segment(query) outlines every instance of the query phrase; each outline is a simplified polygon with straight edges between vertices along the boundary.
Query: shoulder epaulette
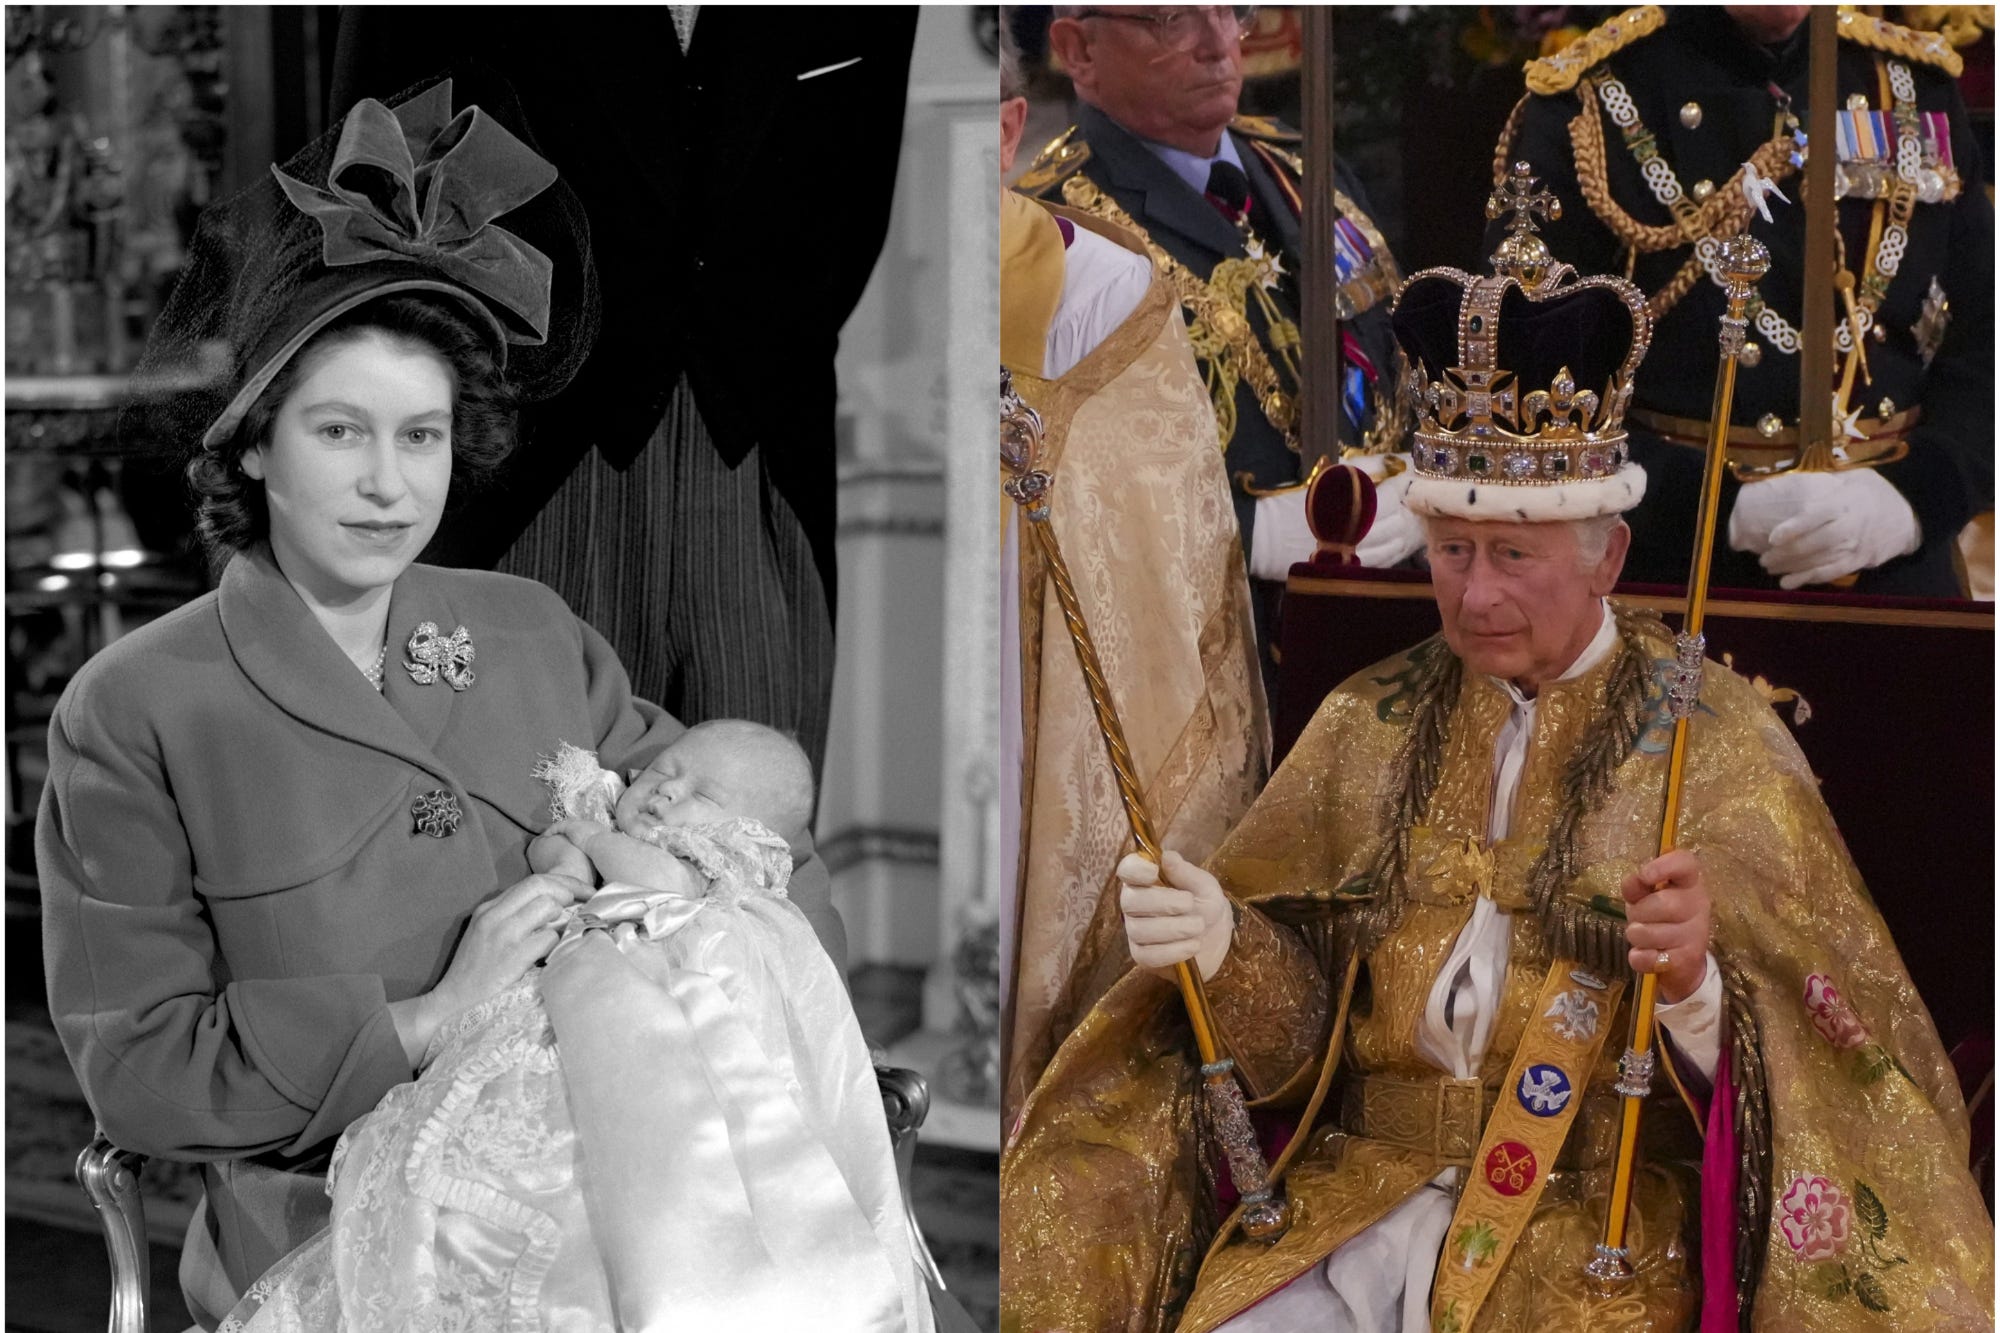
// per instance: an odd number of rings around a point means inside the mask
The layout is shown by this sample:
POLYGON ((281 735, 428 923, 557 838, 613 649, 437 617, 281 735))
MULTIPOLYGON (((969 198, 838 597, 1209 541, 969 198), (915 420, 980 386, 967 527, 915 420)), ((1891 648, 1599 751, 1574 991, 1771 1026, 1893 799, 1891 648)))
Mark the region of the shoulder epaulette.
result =
POLYGON ((1049 193, 1064 180, 1081 169, 1091 155, 1089 145, 1076 139, 1077 127, 1073 125, 1039 152, 1028 170, 1016 180, 1013 188, 1032 197, 1039 197, 1049 193))
POLYGON ((1837 23, 1838 35, 1859 45, 1932 66, 1955 78, 1963 72, 1963 60, 1942 33, 1917 30, 1863 14, 1843 5, 1837 23))
POLYGON ((1278 142, 1302 142, 1302 133, 1287 126, 1275 118, 1262 116, 1238 115, 1230 123, 1229 128, 1250 138, 1278 142))
POLYGON ((1528 62, 1525 67, 1527 89, 1530 93, 1549 95, 1570 91, 1585 72, 1634 42, 1657 31, 1665 23, 1665 13, 1659 5, 1645 5, 1626 10, 1596 27, 1553 55, 1528 62))

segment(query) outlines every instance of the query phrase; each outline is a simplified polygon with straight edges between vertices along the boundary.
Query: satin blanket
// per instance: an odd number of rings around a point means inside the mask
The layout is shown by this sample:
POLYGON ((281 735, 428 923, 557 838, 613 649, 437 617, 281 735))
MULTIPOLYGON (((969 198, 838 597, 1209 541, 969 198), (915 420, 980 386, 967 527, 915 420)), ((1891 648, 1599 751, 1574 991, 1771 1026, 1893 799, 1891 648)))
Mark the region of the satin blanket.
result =
POLYGON ((254 1284, 223 1330, 542 1330, 783 1328, 930 1333, 930 1303, 916 1264, 874 1071, 840 979, 803 916, 782 896, 791 861, 783 840, 747 820, 665 833, 661 844, 693 869, 672 889, 608 885, 576 910, 547 966, 453 1021, 435 1039, 420 1079, 397 1088, 344 1134, 329 1178, 333 1223, 254 1284))

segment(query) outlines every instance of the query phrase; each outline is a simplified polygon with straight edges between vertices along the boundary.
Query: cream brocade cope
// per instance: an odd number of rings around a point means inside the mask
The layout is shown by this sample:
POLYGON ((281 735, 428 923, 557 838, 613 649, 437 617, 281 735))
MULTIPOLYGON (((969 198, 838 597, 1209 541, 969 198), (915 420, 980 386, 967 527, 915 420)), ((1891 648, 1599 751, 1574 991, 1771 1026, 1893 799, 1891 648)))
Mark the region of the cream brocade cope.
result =
MULTIPOLYGON (((1990 1329, 1993 1229, 1968 1170, 1966 1112, 1933 1026, 1845 850, 1802 753, 1751 684, 1711 661, 1690 741, 1682 842, 1700 854, 1715 905, 1715 948, 1731 999, 1724 1059, 1745 1072, 1737 1085, 1743 1177, 1760 1182, 1768 1226, 1747 1228, 1756 1329, 1990 1329)), ((1209 1170, 1194 1154, 1196 1076, 1186 1022, 1171 987, 1147 974, 1127 976, 1088 1016, 1038 1086, 1001 1166, 1003 1331, 1209 1330, 1311 1268, 1437 1174, 1438 1158, 1341 1131, 1340 1085, 1363 1074, 1435 1076, 1413 1047, 1420 1012, 1471 908, 1427 880, 1419 837, 1402 922, 1363 960, 1340 1079, 1285 1181, 1296 1219, 1275 1246, 1229 1237, 1203 1262, 1217 1225, 1209 1170)), ((1299 1115, 1325 1055, 1344 910, 1334 903, 1377 854, 1421 659, 1443 645, 1436 639, 1354 676, 1331 694, 1252 810, 1208 863, 1245 908, 1229 958, 1206 985, 1225 1038, 1266 1106, 1299 1115)), ((1691 1329, 1699 1313, 1699 1147, 1692 1118, 1657 1077, 1644 1122, 1630 1243, 1640 1279, 1615 1303, 1592 1302, 1580 1274, 1601 1234, 1608 1162, 1616 1137, 1615 1054, 1629 1029, 1629 999, 1621 1007, 1552 1181, 1472 1327, 1482 1330, 1691 1329)), ((1610 663, 1543 689, 1510 839, 1495 849, 1496 905, 1515 901, 1512 959, 1483 1073, 1490 1100, 1513 1059, 1549 961, 1521 884, 1561 801, 1557 778, 1605 699, 1610 663)), ((1626 641, 1651 658, 1644 726, 1607 799, 1581 821, 1570 901, 1617 893, 1623 873, 1655 855, 1670 728, 1660 681, 1672 647, 1656 622, 1625 622, 1626 641)), ((1460 684, 1425 825, 1439 839, 1478 836, 1485 827, 1494 745, 1510 708, 1494 682, 1475 676, 1460 684)))
MULTIPOLYGON (((1123 324, 1062 377, 1049 381, 1015 369, 1015 389, 1042 417, 1046 431, 1041 466, 1053 476, 1049 519, 1063 553, 1163 845, 1196 861, 1204 860, 1248 806, 1268 770, 1268 726, 1258 674, 1240 539, 1206 394, 1171 289, 1156 272, 1146 296, 1123 324)), ((1112 870, 1133 841, 1079 664, 1037 545, 1019 540, 1023 761, 1018 967, 1011 1018, 1005 1107, 1010 1118, 1064 1037, 1128 967, 1112 870)), ((1139 241, 1096 218, 1055 208, 1076 223, 1143 255, 1139 241)), ((1006 522, 1023 521, 1010 501, 1006 522)))

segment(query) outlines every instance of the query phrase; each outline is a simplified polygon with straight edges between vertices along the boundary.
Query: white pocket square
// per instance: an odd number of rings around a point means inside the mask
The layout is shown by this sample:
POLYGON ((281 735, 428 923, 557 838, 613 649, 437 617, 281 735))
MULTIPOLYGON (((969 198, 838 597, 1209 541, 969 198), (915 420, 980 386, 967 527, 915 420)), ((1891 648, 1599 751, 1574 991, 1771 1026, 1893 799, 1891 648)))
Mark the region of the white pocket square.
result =
POLYGON ((840 70, 859 63, 863 57, 854 57, 846 60, 823 66, 801 73, 797 77, 797 81, 803 81, 840 70))

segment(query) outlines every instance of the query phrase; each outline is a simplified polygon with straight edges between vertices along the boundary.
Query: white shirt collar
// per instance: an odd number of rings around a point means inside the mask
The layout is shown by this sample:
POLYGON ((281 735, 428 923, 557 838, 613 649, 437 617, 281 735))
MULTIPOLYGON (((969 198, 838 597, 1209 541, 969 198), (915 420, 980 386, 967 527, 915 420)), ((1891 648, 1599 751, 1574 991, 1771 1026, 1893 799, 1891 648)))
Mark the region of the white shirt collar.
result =
POLYGON ((1213 164, 1218 161, 1226 161, 1242 170, 1242 160, 1226 128, 1221 135, 1216 153, 1206 157, 1142 138, 1137 140, 1157 157, 1198 194, 1205 193, 1213 164))

